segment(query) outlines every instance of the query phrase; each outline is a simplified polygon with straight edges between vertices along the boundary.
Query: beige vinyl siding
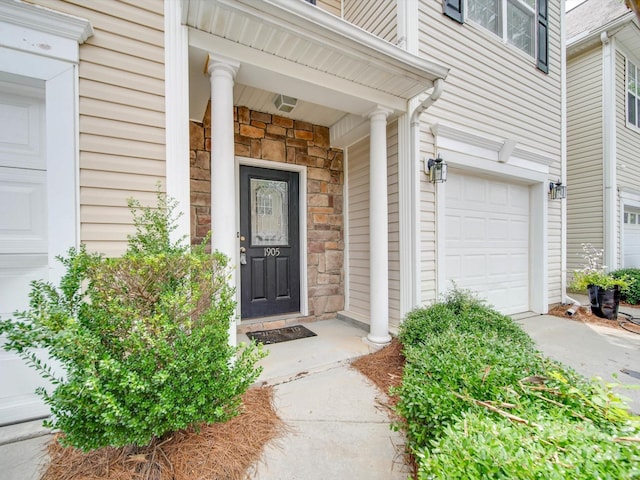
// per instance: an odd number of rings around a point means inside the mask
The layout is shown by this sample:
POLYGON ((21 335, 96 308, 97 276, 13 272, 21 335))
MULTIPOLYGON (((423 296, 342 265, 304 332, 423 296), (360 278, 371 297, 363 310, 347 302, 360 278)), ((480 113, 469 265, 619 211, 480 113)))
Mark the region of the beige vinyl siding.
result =
POLYGON ((627 94, 626 85, 626 60, 622 53, 617 52, 616 59, 616 102, 617 106, 616 117, 616 126, 617 136, 616 140, 617 160, 617 183, 619 187, 631 189, 640 194, 640 129, 631 126, 627 126, 626 117, 626 98, 627 94))
MULTIPOLYGON (((626 99, 627 95, 626 80, 626 58, 619 50, 616 54, 616 182, 619 188, 640 194, 640 159, 638 155, 640 151, 640 129, 627 125, 626 99)), ((617 209, 618 215, 616 216, 617 226, 616 230, 617 236, 617 249, 618 267, 623 266, 622 238, 624 231, 624 226, 621 222, 621 206, 620 197, 617 196, 617 209)), ((633 62, 638 65, 637 61, 633 62)))
POLYGON ((158 182, 163 184, 166 174, 165 159, 164 72, 164 33, 163 2, 156 0, 92 1, 78 0, 35 0, 39 5, 90 20, 95 33, 80 48, 79 82, 80 192, 80 239, 92 251, 98 251, 113 256, 121 254, 126 247, 126 235, 133 232, 131 215, 127 206, 127 198, 135 197, 145 204, 154 204, 158 182))
POLYGON ((580 268, 584 262, 582 255, 582 243, 590 243, 599 248, 603 248, 603 170, 602 157, 603 153, 602 122, 603 115, 602 106, 602 53, 600 46, 574 57, 568 58, 567 65, 567 183, 568 187, 567 206, 567 273, 580 268))
POLYGON ((419 25, 420 55, 447 65, 450 69, 443 95, 427 112, 423 118, 431 122, 437 121, 502 138, 512 137, 518 140, 518 144, 560 161, 561 135, 560 129, 561 113, 560 17, 559 2, 549 2, 549 32, 550 74, 544 74, 536 68, 536 59, 513 46, 503 43, 501 39, 482 27, 469 21, 462 25, 442 15, 442 3, 420 1, 419 6, 419 25))
POLYGON ((397 40, 397 21, 396 0, 344 0, 343 5, 345 20, 387 41, 395 44, 397 40))
POLYGON ((437 241, 436 207, 435 200, 437 186, 430 183, 424 172, 423 158, 435 158, 434 138, 425 121, 421 125, 420 137, 421 141, 420 149, 421 153, 421 159, 415 167, 419 170, 418 177, 420 181, 420 191, 419 206, 420 210, 419 223, 419 259, 421 267, 419 275, 420 289, 420 295, 419 304, 428 304, 433 302, 437 297, 436 263, 437 253, 436 249, 437 241))
POLYGON ((348 270, 348 311, 357 315, 360 320, 369 323, 370 306, 369 227, 369 138, 366 138, 348 148, 347 157, 347 170, 348 188, 346 189, 348 198, 348 258, 346 263, 348 270))
MULTIPOLYGON (((443 15, 441 2, 419 1, 419 53, 426 58, 443 63, 450 68, 443 95, 421 118, 429 125, 437 122, 473 132, 491 139, 515 139, 521 147, 538 153, 556 161, 549 169, 551 179, 559 178, 561 157, 561 76, 560 1, 549 2, 549 73, 545 74, 536 68, 536 59, 511 45, 482 27, 470 21, 460 24, 443 15)), ((429 230, 428 224, 433 216, 432 187, 423 184, 422 197, 422 232, 427 238, 422 240, 421 269, 429 285, 422 288, 422 301, 435 299, 435 282, 429 273, 435 267, 435 250, 431 246, 433 233, 429 230)), ((549 205, 548 220, 548 264, 550 296, 557 297, 560 283, 561 258, 560 211, 558 205, 549 205)), ((434 149, 431 145, 421 152, 423 157, 434 149)))
MULTIPOLYGON (((348 270, 348 311, 358 319, 368 323, 370 319, 370 273, 369 264, 371 254, 369 240, 369 163, 370 151, 368 137, 349 147, 347 156, 348 202, 348 259, 346 263, 348 270)), ((391 325, 400 325, 400 263, 399 238, 398 158, 398 121, 389 124, 387 131, 387 173, 389 256, 389 319, 391 325)))
POLYGON ((341 17, 341 0, 317 0, 316 5, 320 8, 332 14, 341 17))
POLYGON ((387 144, 388 212, 389 223, 388 221, 389 249, 388 257, 389 263, 389 323, 396 326, 400 324, 400 277, 399 210, 398 175, 398 122, 395 121, 389 125, 387 131, 387 144))

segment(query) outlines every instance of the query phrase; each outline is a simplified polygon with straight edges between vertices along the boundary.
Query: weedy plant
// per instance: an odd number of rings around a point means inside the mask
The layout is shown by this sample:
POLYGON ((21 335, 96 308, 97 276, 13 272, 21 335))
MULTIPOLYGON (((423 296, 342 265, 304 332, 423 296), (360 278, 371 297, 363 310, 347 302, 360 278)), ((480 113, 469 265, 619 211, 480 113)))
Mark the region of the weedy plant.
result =
POLYGON ((607 290, 615 287, 619 287, 624 295, 625 291, 634 283, 634 279, 627 275, 614 275, 608 272, 608 267, 602 264, 603 250, 595 247, 589 243, 582 243, 583 257, 585 261, 581 269, 574 270, 573 279, 570 285, 570 288, 577 291, 585 291, 590 286, 595 286, 607 290))
POLYGON ((62 443, 85 451, 105 446, 146 445, 174 431, 199 424, 225 421, 237 413, 241 396, 261 372, 255 363, 265 355, 254 343, 241 349, 228 345, 228 332, 235 313, 234 291, 229 285, 228 259, 220 253, 207 254, 203 244, 192 248, 180 241, 171 241, 171 234, 176 229, 175 203, 159 193, 157 208, 144 208, 132 200, 130 204, 137 232, 129 238, 128 250, 121 258, 108 258, 87 252, 85 247, 70 249, 66 257, 59 259, 67 269, 58 287, 43 281, 32 282, 29 310, 15 313, 15 320, 0 320, 0 332, 8 338, 4 348, 17 353, 53 384, 53 390, 41 388, 38 392, 50 407, 52 416, 45 424, 62 432, 62 443), (52 359, 63 367, 64 375, 58 375, 33 352, 44 347, 52 359))
POLYGON ((572 370, 541 355, 528 335, 511 319, 491 309, 467 292, 455 290, 437 304, 411 312, 400 327, 399 337, 406 360, 402 384, 395 392, 400 397, 396 410, 402 419, 395 427, 406 430, 409 451, 416 457, 419 479, 517 478, 526 479, 640 478, 640 420, 628 412, 626 405, 607 385, 585 379, 572 370))

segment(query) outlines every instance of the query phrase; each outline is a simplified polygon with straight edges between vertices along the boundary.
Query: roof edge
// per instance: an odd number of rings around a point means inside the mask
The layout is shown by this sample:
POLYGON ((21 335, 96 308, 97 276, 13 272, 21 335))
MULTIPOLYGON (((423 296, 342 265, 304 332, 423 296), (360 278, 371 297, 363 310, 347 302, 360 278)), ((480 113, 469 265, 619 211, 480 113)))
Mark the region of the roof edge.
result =
POLYGON ((216 0, 220 3, 236 9, 244 7, 256 11, 260 11, 267 15, 291 25, 303 26, 307 34, 315 38, 322 38, 329 43, 343 47, 345 51, 356 52, 370 59, 372 63, 384 63, 417 75, 430 77, 432 81, 438 78, 444 78, 448 75, 449 69, 437 63, 411 53, 378 37, 373 34, 311 4, 297 0, 216 0), (314 9, 310 15, 310 9, 314 9))

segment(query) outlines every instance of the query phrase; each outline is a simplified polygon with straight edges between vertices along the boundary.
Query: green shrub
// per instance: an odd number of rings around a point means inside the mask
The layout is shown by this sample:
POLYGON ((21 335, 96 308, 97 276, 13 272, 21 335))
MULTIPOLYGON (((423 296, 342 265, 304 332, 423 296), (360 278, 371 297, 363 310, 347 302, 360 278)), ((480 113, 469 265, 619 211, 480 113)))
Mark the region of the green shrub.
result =
POLYGON ((632 442, 620 441, 619 437, 605 433, 586 421, 578 426, 561 418, 540 421, 535 429, 500 417, 489 417, 480 413, 465 413, 444 430, 441 440, 432 444, 430 448, 421 448, 416 455, 419 465, 418 480, 437 479, 471 479, 490 478, 547 480, 562 479, 578 480, 640 478, 640 449, 632 442))
POLYGON ((539 354, 532 341, 513 320, 492 310, 463 292, 455 292, 441 303, 411 312, 401 327, 399 336, 406 359, 402 385, 395 391, 399 396, 397 411, 404 422, 395 426, 406 430, 408 446, 418 461, 420 478, 636 478, 638 454, 637 443, 613 440, 640 435, 639 419, 630 415, 621 399, 600 383, 588 381, 574 371, 539 354), (617 475, 604 475, 608 468, 617 475))
MULTIPOLYGON (((8 338, 5 348, 14 351, 54 383, 54 391, 39 390, 52 412, 48 425, 63 432, 62 443, 86 450, 107 446, 143 445, 170 432, 197 424, 224 421, 237 413, 241 396, 261 372, 254 366, 264 353, 254 345, 241 350, 228 344, 228 332, 235 313, 234 291, 229 286, 227 259, 221 254, 206 254, 203 246, 192 249, 169 239, 174 226, 172 213, 175 206, 159 195, 159 209, 141 209, 141 214, 134 213, 137 231, 130 239, 129 248, 123 257, 110 259, 88 253, 84 247, 70 250, 66 258, 60 258, 67 270, 58 287, 42 281, 33 282, 29 310, 16 314, 17 321, 1 320, 0 331, 8 338), (64 368, 64 376, 58 377, 32 353, 35 348, 46 348, 52 359, 64 368)), ((140 207, 132 201, 131 208, 140 207)))
POLYGON ((616 278, 625 278, 631 280, 630 285, 621 292, 621 298, 625 301, 631 304, 640 304, 640 269, 632 268, 627 269, 623 269, 612 272, 612 276, 616 278))

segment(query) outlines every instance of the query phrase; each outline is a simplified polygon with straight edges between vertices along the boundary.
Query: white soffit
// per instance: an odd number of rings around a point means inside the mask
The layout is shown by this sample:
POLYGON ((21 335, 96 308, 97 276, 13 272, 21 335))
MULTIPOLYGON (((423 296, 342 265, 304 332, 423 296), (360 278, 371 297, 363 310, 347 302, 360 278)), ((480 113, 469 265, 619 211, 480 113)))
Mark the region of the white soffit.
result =
POLYGON ((375 103, 400 111, 406 111, 406 101, 430 88, 436 78, 445 78, 448 72, 446 68, 403 50, 321 9, 300 0, 186 0, 183 4, 183 23, 190 27, 190 46, 231 57, 242 63, 236 81, 253 87, 284 94, 354 114, 364 114, 375 103))

